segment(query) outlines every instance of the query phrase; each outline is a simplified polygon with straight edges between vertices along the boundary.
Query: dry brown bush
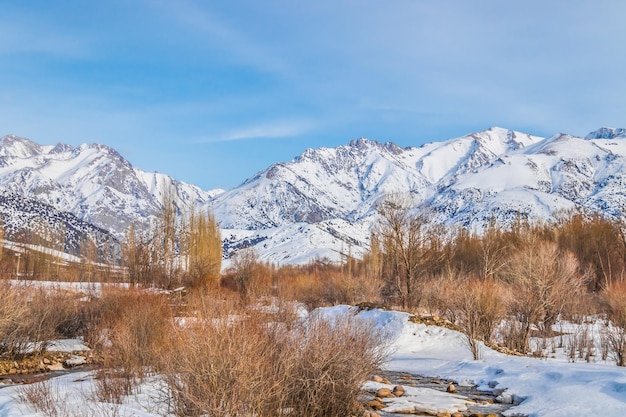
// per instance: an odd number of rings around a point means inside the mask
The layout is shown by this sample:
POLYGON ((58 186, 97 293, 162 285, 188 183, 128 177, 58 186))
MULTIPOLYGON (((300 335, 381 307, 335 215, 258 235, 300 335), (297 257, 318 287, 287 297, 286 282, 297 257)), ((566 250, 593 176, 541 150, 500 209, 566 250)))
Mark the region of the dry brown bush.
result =
POLYGON ((290 266, 281 268, 273 272, 274 278, 275 294, 282 300, 298 301, 306 305, 311 310, 317 307, 340 304, 355 304, 363 302, 381 303, 381 290, 382 282, 379 276, 368 274, 365 268, 354 266, 350 269, 345 265, 335 265, 317 262, 310 265, 299 267, 290 266))
POLYGON ((494 280, 483 280, 473 279, 457 286, 455 290, 455 306, 458 312, 456 324, 460 326, 466 336, 467 344, 475 359, 480 359, 480 347, 477 341, 491 342, 494 330, 498 323, 506 316, 506 292, 502 285, 494 280))
POLYGON ((360 407, 358 400, 362 384, 382 363, 386 354, 380 335, 375 332, 372 326, 362 322, 351 316, 342 317, 336 320, 329 320, 314 315, 302 324, 292 337, 290 349, 296 351, 296 363, 287 382, 289 404, 298 416, 337 417, 357 414, 360 407))
POLYGON ((177 415, 196 416, 207 414, 214 416, 244 415, 322 417, 344 416, 355 411, 357 395, 363 382, 379 363, 382 354, 375 334, 369 326, 349 318, 330 322, 315 317, 302 323, 275 321, 276 317, 286 317, 287 315, 268 316, 253 310, 238 310, 232 302, 216 303, 206 299, 199 299, 194 302, 195 317, 186 321, 175 333, 173 348, 165 361, 168 365, 165 374, 172 393, 177 415))
POLYGON ((78 310, 79 302, 74 295, 55 289, 44 289, 6 283, 1 283, 0 288, 0 353, 5 353, 12 357, 22 356, 25 352, 43 351, 51 339, 62 337, 75 337, 80 334, 82 325, 79 318, 78 310))
POLYGON ((617 366, 626 366, 626 283, 622 282, 617 282, 608 286, 602 293, 602 297, 606 305, 609 320, 607 323, 606 330, 603 335, 605 340, 602 342, 606 344, 610 355, 616 362, 617 366))
POLYGON ((623 225, 619 222, 603 218, 599 215, 589 216, 575 214, 560 220, 553 228, 558 231, 556 240, 561 248, 571 251, 577 258, 581 266, 590 272, 591 279, 588 283, 592 290, 599 290, 623 279, 626 271, 626 242, 623 225))
POLYGON ((575 257, 569 252, 561 252, 555 243, 533 240, 527 242, 511 259, 506 269, 506 277, 508 285, 514 296, 510 298, 509 309, 510 313, 514 318, 505 336, 505 343, 510 347, 523 352, 527 350, 530 331, 532 324, 537 325, 542 334, 550 335, 552 326, 560 315, 567 310, 570 302, 583 292, 586 284, 586 277, 579 272, 578 263, 575 257))
POLYGON ((14 286, 11 286, 9 282, 2 281, 0 284, 0 354, 19 351, 22 343, 20 335, 20 327, 22 322, 28 314, 29 308, 27 300, 24 290, 14 286))
POLYGON ((129 395, 138 381, 142 379, 147 372, 158 370, 162 357, 169 348, 168 344, 172 327, 172 313, 167 299, 164 295, 152 294, 138 290, 130 289, 107 294, 104 298, 105 309, 102 313, 101 324, 107 327, 108 345, 102 349, 103 369, 99 376, 101 380, 97 387, 102 388, 104 397, 109 395, 111 379, 116 380, 118 385, 122 386, 125 395, 129 395))

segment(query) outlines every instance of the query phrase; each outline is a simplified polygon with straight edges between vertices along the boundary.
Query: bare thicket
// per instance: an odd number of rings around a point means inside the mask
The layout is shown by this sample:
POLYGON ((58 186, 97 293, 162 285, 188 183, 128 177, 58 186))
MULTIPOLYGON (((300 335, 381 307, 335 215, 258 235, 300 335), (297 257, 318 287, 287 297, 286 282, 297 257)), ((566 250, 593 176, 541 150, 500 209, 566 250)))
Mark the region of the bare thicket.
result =
POLYGON ((572 253, 559 251, 558 246, 554 243, 531 240, 517 251, 512 257, 507 267, 505 276, 514 296, 510 298, 509 309, 515 323, 511 325, 507 336, 510 347, 525 352, 528 348, 528 339, 530 335, 531 326, 536 325, 542 335, 550 335, 552 331, 552 326, 573 300, 582 294, 586 284, 586 277, 580 273, 578 262, 572 253))
POLYGON ((259 281, 263 275, 258 260, 258 255, 255 249, 250 247, 239 249, 232 257, 232 262, 231 271, 234 282, 242 300, 247 301, 253 293, 255 289, 258 289, 259 281))
POLYGON ((74 417, 67 405, 65 396, 60 393, 58 386, 52 384, 48 381, 38 382, 21 386, 17 392, 22 402, 29 404, 33 410, 48 417, 74 417))
POLYGON ((379 365, 384 353, 380 346, 380 340, 371 326, 350 316, 330 321, 316 316, 301 322, 276 322, 276 315, 269 321, 266 315, 248 310, 244 315, 233 309, 236 304, 228 303, 216 305, 199 298, 194 306, 197 316, 175 331, 172 354, 165 360, 167 380, 171 389, 177 415, 196 416, 208 414, 214 416, 249 415, 278 416, 345 416, 358 410, 357 398, 363 381, 379 365))
POLYGON ((162 295, 151 294, 135 290, 128 290, 124 294, 117 292, 109 302, 107 316, 103 320, 102 330, 106 330, 108 344, 102 348, 103 368, 99 375, 100 381, 98 386, 102 389, 104 397, 108 396, 111 389, 110 385, 115 385, 126 395, 130 395, 138 382, 148 373, 159 370, 160 359, 168 347, 168 340, 171 329, 172 314, 166 297, 162 295))
POLYGON ((80 303, 75 296, 53 289, 48 290, 26 286, 11 285, 7 282, 0 282, 0 354, 4 354, 10 357, 18 357, 35 352, 40 353, 45 350, 49 341, 61 337, 75 337, 81 334, 83 326, 78 309, 80 303))
POLYGON ((24 342, 21 337, 21 330, 22 322, 29 312, 28 300, 25 291, 6 282, 0 281, 0 353, 19 353, 24 342))
POLYGON ((610 355, 616 362, 618 366, 626 366, 626 285, 623 281, 611 285, 604 290, 602 295, 607 307, 609 321, 607 323, 603 337, 610 355))
POLYGON ((466 337, 466 342, 475 359, 480 359, 481 355, 479 341, 486 342, 491 342, 495 327, 506 317, 506 305, 507 298, 505 290, 501 284, 492 279, 482 280, 476 279, 458 284, 453 292, 455 303, 453 307, 457 312, 456 323, 462 330, 466 337))

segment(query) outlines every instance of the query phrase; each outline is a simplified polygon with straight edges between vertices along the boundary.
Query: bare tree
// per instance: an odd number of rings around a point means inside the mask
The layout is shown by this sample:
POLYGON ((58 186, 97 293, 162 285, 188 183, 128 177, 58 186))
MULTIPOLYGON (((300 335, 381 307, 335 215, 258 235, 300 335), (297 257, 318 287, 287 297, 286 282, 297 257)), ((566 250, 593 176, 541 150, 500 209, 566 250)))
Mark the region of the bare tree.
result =
POLYGON ((409 199, 393 194, 377 207, 380 218, 380 224, 377 234, 383 249, 383 273, 388 282, 392 284, 399 294, 403 307, 409 307, 419 304, 419 293, 418 280, 424 277, 429 269, 440 255, 438 251, 440 240, 428 229, 427 214, 425 210, 417 211, 409 199))

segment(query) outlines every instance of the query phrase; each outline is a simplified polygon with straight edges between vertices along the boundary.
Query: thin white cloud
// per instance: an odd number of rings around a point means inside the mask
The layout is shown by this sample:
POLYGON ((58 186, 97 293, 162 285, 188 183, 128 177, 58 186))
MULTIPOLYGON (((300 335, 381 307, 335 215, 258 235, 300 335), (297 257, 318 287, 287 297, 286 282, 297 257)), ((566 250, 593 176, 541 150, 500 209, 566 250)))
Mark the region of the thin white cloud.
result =
POLYGON ((261 139, 278 139, 298 136, 307 132, 313 128, 313 123, 306 121, 289 121, 287 122, 276 122, 247 126, 225 131, 220 134, 198 140, 196 143, 205 143, 228 142, 244 140, 261 139))

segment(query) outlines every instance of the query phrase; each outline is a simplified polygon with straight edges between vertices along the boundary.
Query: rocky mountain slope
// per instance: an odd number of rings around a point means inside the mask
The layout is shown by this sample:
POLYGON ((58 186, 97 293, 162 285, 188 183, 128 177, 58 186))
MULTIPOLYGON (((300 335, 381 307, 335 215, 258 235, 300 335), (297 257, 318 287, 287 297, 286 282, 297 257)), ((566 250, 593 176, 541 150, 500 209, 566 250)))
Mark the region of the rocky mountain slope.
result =
POLYGON ((148 222, 158 214, 162 207, 163 193, 167 190, 175 196, 181 210, 187 210, 191 205, 204 206, 215 196, 216 192, 206 192, 195 186, 177 181, 167 175, 156 173, 147 173, 135 168, 116 151, 104 145, 93 144, 76 147, 60 143, 55 146, 42 146, 24 138, 8 134, 0 142, 0 190, 27 197, 34 198, 59 210, 69 212, 84 221, 109 231, 120 238, 131 222, 148 222))
POLYGON ((358 256, 367 249, 369 235, 376 222, 376 205, 389 194, 399 193, 411 197, 416 207, 430 207, 436 222, 478 229, 493 218, 505 225, 521 216, 531 220, 548 217, 560 211, 576 208, 599 211, 608 216, 620 217, 626 204, 626 129, 602 128, 583 138, 562 134, 544 138, 500 128, 492 129, 418 147, 401 148, 394 144, 359 139, 335 148, 310 149, 289 162, 275 164, 227 192, 206 192, 162 174, 149 174, 135 168, 112 149, 102 145, 42 146, 22 138, 7 135, 0 143, 0 189, 34 198, 119 235, 132 222, 147 221, 159 211, 164 190, 171 190, 182 212, 192 206, 211 208, 220 222, 227 255, 241 246, 255 245, 262 259, 280 264, 305 262, 319 256, 337 260, 348 253, 358 256))
POLYGON ((85 243, 89 241, 96 243, 98 259, 113 261, 119 259, 121 247, 119 240, 108 231, 81 220, 69 212, 60 211, 51 206, 40 201, 0 190, 0 213, 4 234, 9 240, 44 246, 48 248, 75 255, 85 255, 88 247, 85 243))

